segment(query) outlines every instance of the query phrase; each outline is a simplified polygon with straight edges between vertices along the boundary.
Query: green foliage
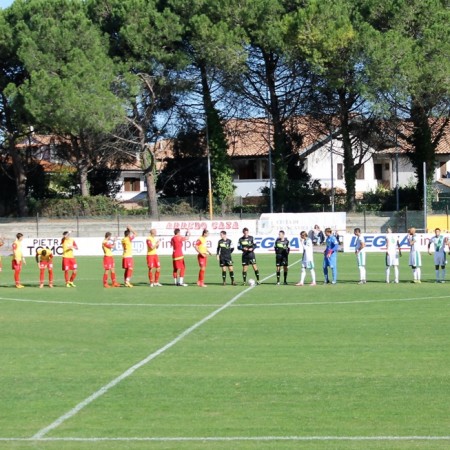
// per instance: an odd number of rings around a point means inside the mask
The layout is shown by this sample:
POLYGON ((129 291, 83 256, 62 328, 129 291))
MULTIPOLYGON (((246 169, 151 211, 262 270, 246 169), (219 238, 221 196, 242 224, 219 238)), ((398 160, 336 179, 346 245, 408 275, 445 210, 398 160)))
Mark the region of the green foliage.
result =
POLYGON ((19 42, 18 55, 31 76, 20 86, 11 86, 11 90, 22 96, 27 109, 33 116, 35 125, 40 124, 42 128, 58 134, 79 136, 86 132, 104 132, 112 130, 123 115, 122 105, 110 89, 116 77, 112 60, 108 57, 106 44, 99 31, 86 17, 83 2, 79 1, 51 0, 53 1, 32 0, 11 10, 17 15, 18 22, 16 28, 19 42))
POLYGON ((58 217, 93 216, 109 216, 123 211, 123 207, 116 201, 108 197, 102 196, 82 197, 84 196, 76 196, 69 199, 45 199, 38 201, 33 205, 35 209, 32 213, 38 213, 45 216, 58 217))
MULTIPOLYGON (((362 198, 358 205, 358 210, 377 211, 396 211, 396 191, 380 187, 374 191, 364 193, 362 198)), ((410 210, 420 210, 421 208, 422 200, 415 186, 399 187, 399 204, 400 210, 407 208, 410 210)))

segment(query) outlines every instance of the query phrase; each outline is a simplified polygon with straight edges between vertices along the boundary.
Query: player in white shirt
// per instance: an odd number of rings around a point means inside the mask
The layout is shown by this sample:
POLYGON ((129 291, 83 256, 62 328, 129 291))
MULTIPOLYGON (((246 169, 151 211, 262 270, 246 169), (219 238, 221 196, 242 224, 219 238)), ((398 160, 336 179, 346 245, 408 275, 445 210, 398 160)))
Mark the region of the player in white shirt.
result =
POLYGON ((306 269, 310 269, 311 279, 312 279, 311 286, 316 286, 316 278, 314 262, 313 243, 306 232, 305 230, 300 233, 301 240, 300 241, 300 250, 303 251, 302 262, 301 277, 300 281, 295 286, 303 286, 306 274, 306 269))
POLYGON ((409 229, 409 233, 407 238, 410 248, 410 252, 409 265, 411 266, 413 273, 413 283, 421 283, 421 254, 418 248, 418 243, 416 234, 416 230, 414 227, 409 229))
POLYGON ((446 274, 446 259, 445 248, 448 242, 447 238, 441 234, 441 230, 437 227, 435 230, 435 235, 430 240, 428 246, 428 254, 431 255, 430 247, 433 243, 434 249, 434 260, 436 275, 436 283, 444 283, 446 274), (441 268, 441 271, 438 269, 441 268))
POLYGON ((354 228, 354 235, 356 236, 355 247, 355 254, 356 256, 360 279, 358 284, 366 284, 366 255, 364 238, 361 234, 360 228, 354 228))
POLYGON ((386 283, 390 283, 390 268, 393 267, 394 269, 394 283, 399 283, 399 258, 401 255, 401 251, 398 236, 394 236, 391 227, 387 228, 386 241, 386 283))

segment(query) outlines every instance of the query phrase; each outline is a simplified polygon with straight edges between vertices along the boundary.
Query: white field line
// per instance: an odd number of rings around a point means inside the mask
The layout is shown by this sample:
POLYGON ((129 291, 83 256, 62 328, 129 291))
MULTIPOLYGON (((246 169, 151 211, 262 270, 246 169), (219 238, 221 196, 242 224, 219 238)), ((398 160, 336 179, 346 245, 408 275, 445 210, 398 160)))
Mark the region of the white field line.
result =
MULTIPOLYGON (((45 304, 85 306, 94 307, 118 307, 131 308, 135 307, 154 308, 181 308, 216 308, 222 306, 218 304, 195 304, 151 303, 147 304, 135 303, 93 303, 62 301, 52 301, 25 299, 0 297, 0 301, 31 303, 45 304)), ((254 307, 276 307, 299 306, 334 305, 361 304, 380 303, 408 302, 424 300, 436 300, 449 299, 450 295, 444 295, 446 296, 400 298, 396 299, 371 299, 365 300, 343 301, 303 302, 264 303, 243 303, 229 305, 233 308, 254 307)), ((310 288, 307 286, 299 289, 299 292, 307 291, 310 288)))
POLYGON ((45 437, 19 438, 0 438, 0 442, 31 442, 35 441, 44 442, 220 442, 243 441, 265 442, 276 441, 450 441, 450 436, 391 436, 386 436, 229 436, 219 437, 221 436, 199 437, 88 437, 84 438, 80 437, 59 437, 55 438, 45 437))
MULTIPOLYGON (((106 393, 122 381, 130 376, 137 370, 145 365, 175 345, 180 341, 224 310, 228 308, 247 292, 257 287, 253 286, 242 291, 226 303, 184 331, 171 341, 162 347, 128 369, 120 375, 85 399, 73 408, 61 416, 48 426, 38 431, 33 437, 33 439, 40 439, 69 419, 71 418, 91 403, 106 393)), ((273 273, 262 280, 263 282, 275 275, 273 273)))

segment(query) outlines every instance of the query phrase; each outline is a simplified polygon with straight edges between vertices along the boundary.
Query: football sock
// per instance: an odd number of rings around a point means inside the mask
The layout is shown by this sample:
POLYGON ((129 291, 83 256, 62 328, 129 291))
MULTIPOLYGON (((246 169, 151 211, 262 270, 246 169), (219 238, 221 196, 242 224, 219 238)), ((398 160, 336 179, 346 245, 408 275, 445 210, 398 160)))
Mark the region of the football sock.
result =
POLYGON ((417 280, 421 280, 421 268, 419 267, 415 270, 417 270, 417 280))
POLYGON ((446 276, 446 269, 442 269, 441 274, 441 280, 445 280, 446 276))
POLYGON ((280 280, 280 273, 278 270, 276 273, 276 279, 278 283, 280 280))
POLYGON ((76 278, 77 274, 76 272, 72 272, 72 274, 70 278, 70 282, 74 282, 75 278, 76 278))
POLYGON ((229 272, 232 283, 234 283, 234 271, 231 271, 229 272))
POLYGON ((316 283, 316 277, 315 270, 313 269, 310 270, 312 281, 314 283, 316 283))
POLYGON ((159 281, 160 275, 160 271, 157 270, 155 273, 154 279, 155 283, 158 283, 159 281))
POLYGON ((246 283, 247 274, 248 273, 244 271, 242 273, 244 283, 245 281, 246 283))
POLYGON ((69 282, 69 273, 70 272, 66 271, 64 272, 64 276, 66 284, 69 282))
POLYGON ((40 269, 40 284, 43 284, 44 283, 45 275, 45 269, 40 269))
MULTIPOLYGON (((226 281, 226 272, 224 271, 222 271, 222 279, 225 284, 226 281)), ((230 275, 231 277, 231 272, 230 275)))
POLYGON ((19 270, 15 270, 14 273, 14 277, 15 283, 16 285, 20 284, 20 272, 19 270))
POLYGON ((284 281, 286 284, 287 278, 287 276, 288 272, 289 271, 285 270, 283 276, 284 274, 284 281))
POLYGON ((300 283, 302 283, 303 285, 306 275, 306 269, 304 268, 302 268, 301 273, 300 283))
POLYGON ((112 283, 116 283, 117 282, 116 279, 116 274, 113 272, 111 272, 111 279, 112 283))
POLYGON ((106 272, 103 276, 103 285, 106 285, 108 282, 108 275, 106 272))
POLYGON ((439 279, 439 274, 440 276, 439 272, 439 268, 438 270, 435 270, 436 277, 436 281, 440 280, 439 279))
POLYGON ((258 282, 259 280, 259 270, 255 270, 255 275, 258 282))
POLYGON ((179 281, 180 284, 184 284, 184 277, 182 276, 180 276, 179 281))
POLYGON ((153 273, 151 269, 149 269, 148 272, 148 276, 149 282, 153 284, 154 280, 153 282, 153 273))
POLYGON ((386 282, 389 282, 390 278, 390 267, 388 267, 390 266, 386 267, 386 282))
POLYGON ((399 270, 397 266, 394 266, 394 269, 395 281, 398 281, 399 277, 399 270))

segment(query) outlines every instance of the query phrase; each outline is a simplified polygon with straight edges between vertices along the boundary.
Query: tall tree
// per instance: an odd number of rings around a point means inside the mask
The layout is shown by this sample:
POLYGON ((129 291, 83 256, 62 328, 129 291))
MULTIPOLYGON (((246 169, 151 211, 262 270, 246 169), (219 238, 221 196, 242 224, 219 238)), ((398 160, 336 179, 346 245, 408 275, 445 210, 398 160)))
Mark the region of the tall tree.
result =
POLYGON ((175 43, 179 41, 181 29, 177 17, 157 0, 89 0, 88 5, 89 14, 109 38, 109 53, 120 65, 122 75, 116 93, 127 106, 126 122, 120 125, 113 133, 113 147, 137 155, 145 175, 150 215, 157 216, 158 212, 156 185, 157 179, 155 146, 150 145, 158 139, 164 136, 177 95, 180 88, 174 69, 184 64, 183 58, 175 50, 175 43))
POLYGON ((273 153, 273 168, 275 182, 274 197, 274 209, 279 211, 286 210, 290 201, 300 202, 303 200, 294 195, 293 187, 299 180, 307 178, 297 157, 303 138, 296 125, 296 117, 304 112, 304 101, 310 89, 310 80, 305 66, 302 61, 289 61, 284 50, 283 34, 284 26, 283 17, 299 7, 294 2, 286 0, 267 0, 260 2, 247 1, 241 11, 241 19, 249 44, 246 48, 248 55, 245 69, 237 77, 230 79, 230 87, 245 106, 248 113, 267 117, 269 139, 266 146, 271 146, 273 153))
MULTIPOLYGON (((194 103, 199 96, 203 112, 198 114, 197 121, 205 123, 205 140, 211 159, 212 189, 215 198, 224 213, 227 203, 232 199, 234 190, 233 179, 233 171, 228 153, 228 144, 224 128, 224 116, 220 110, 220 102, 223 91, 220 86, 224 73, 233 73, 241 68, 245 56, 242 48, 243 34, 236 13, 240 7, 240 3, 234 0, 169 0, 172 9, 178 15, 183 26, 183 37, 181 43, 181 48, 184 53, 189 64, 183 74, 186 79, 192 84, 193 88, 185 100, 194 103)), ((196 109, 191 108, 191 114, 196 109)))
POLYGON ((112 91, 112 86, 115 80, 114 66, 106 51, 106 44, 97 28, 86 16, 84 4, 81 0, 31 0, 27 2, 16 2, 11 9, 16 18, 15 32, 19 38, 18 55, 30 76, 17 88, 14 94, 22 99, 24 105, 38 128, 70 139, 71 143, 67 160, 77 168, 82 196, 89 196, 88 173, 94 168, 98 155, 92 144, 94 135, 111 130, 124 115, 122 105, 112 91))
POLYGON ((365 12, 365 17, 377 33, 373 41, 368 43, 368 65, 371 76, 372 95, 380 97, 385 107, 380 112, 395 125, 395 132, 399 137, 415 169, 418 181, 417 188, 422 194, 423 184, 423 164, 426 163, 426 175, 428 183, 432 180, 436 162, 436 149, 449 123, 450 111, 450 42, 450 5, 448 0, 367 0, 365 12))
POLYGON ((12 176, 8 171, 5 175, 14 177, 17 202, 17 211, 19 216, 27 216, 28 210, 26 196, 27 179, 24 149, 20 149, 16 146, 17 142, 30 132, 27 115, 23 107, 23 100, 15 94, 16 88, 21 85, 28 76, 25 68, 17 53, 18 41, 14 28, 14 19, 9 10, 0 10, 0 130, 0 151, 7 158, 11 158, 13 171, 12 176))
POLYGON ((309 107, 311 112, 324 122, 331 133, 337 133, 342 141, 344 157, 344 174, 346 189, 346 206, 349 211, 355 210, 356 204, 356 178, 357 172, 366 159, 365 155, 367 147, 363 143, 374 123, 370 113, 369 106, 363 94, 367 80, 365 62, 365 48, 370 38, 360 14, 361 1, 345 0, 308 0, 303 8, 296 11, 285 18, 287 50, 292 57, 306 60, 315 76, 316 80, 309 107))

